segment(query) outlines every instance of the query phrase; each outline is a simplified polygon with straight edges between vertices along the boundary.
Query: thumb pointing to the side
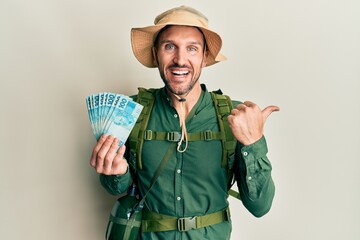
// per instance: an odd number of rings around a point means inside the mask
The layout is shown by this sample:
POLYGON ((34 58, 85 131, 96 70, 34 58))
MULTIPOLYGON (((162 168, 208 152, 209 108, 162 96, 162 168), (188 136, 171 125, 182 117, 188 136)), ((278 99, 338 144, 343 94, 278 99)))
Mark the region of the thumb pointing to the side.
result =
POLYGON ((275 111, 279 111, 281 109, 277 106, 272 105, 270 106, 269 106, 262 110, 262 114, 264 121, 266 120, 271 113, 275 111))

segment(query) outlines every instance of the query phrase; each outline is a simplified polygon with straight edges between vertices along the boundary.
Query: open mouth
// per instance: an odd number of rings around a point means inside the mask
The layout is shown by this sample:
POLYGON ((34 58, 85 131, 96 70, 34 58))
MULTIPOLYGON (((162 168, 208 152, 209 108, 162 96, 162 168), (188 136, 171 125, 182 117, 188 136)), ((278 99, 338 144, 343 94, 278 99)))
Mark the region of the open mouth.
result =
POLYGON ((172 74, 178 76, 185 76, 189 74, 189 71, 171 71, 172 74))

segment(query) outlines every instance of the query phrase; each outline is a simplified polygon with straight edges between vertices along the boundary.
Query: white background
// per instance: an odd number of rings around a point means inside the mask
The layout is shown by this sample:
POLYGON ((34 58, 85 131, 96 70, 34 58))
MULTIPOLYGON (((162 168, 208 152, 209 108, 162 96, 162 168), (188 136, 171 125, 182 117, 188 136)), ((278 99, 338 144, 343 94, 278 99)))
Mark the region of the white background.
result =
POLYGON ((191 1, 37 0, 2 0, 0 4, 0 47, 1 115, 0 234, 0 239, 54 239, 94 240, 103 239, 109 211, 116 198, 107 194, 100 186, 97 175, 88 162, 95 140, 90 127, 85 102, 85 96, 102 91, 110 91, 128 94, 137 94, 137 87, 162 87, 162 82, 156 69, 147 69, 137 62, 131 52, 129 28, 151 25, 156 15, 170 8, 184 4, 194 6, 210 19, 210 26, 221 34, 224 43, 222 53, 228 57, 228 61, 204 69, 201 80, 211 90, 221 88, 223 92, 238 100, 252 100, 263 108, 270 104, 280 105, 281 111, 270 116, 265 129, 269 147, 269 157, 273 165, 273 177, 276 184, 276 194, 271 212, 259 219, 252 217, 237 200, 230 199, 233 219, 233 239, 255 240, 259 239, 286 240, 339 239, 360 240, 360 150, 360 99, 358 93, 360 89, 360 2, 356 0, 319 0, 191 1))

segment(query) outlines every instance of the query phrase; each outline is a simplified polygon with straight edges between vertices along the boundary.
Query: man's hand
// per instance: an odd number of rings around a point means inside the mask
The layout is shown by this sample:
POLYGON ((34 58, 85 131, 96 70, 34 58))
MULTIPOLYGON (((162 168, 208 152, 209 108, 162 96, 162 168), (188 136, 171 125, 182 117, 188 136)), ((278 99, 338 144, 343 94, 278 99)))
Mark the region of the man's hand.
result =
POLYGON ((233 134, 238 141, 244 145, 249 145, 257 141, 262 137, 264 125, 267 118, 273 111, 280 111, 279 107, 275 106, 269 106, 262 110, 255 104, 249 101, 247 101, 242 104, 237 105, 235 109, 233 109, 228 117, 229 124, 233 134))
POLYGON ((101 173, 107 175, 112 175, 125 174, 127 170, 128 166, 127 161, 123 158, 126 147, 123 144, 116 153, 118 146, 119 140, 110 135, 103 134, 99 139, 93 150, 92 155, 90 159, 90 165, 95 168, 97 173, 101 173))

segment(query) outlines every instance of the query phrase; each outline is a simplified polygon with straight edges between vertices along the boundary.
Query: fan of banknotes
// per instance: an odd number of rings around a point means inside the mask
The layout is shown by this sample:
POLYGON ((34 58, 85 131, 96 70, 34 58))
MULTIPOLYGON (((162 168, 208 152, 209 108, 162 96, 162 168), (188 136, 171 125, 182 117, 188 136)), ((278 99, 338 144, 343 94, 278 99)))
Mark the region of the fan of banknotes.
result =
POLYGON ((142 110, 143 106, 135 102, 129 97, 125 95, 106 92, 94 94, 87 97, 86 102, 91 125, 93 132, 97 141, 102 134, 112 135, 119 139, 119 146, 125 143, 140 114, 142 110))

